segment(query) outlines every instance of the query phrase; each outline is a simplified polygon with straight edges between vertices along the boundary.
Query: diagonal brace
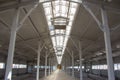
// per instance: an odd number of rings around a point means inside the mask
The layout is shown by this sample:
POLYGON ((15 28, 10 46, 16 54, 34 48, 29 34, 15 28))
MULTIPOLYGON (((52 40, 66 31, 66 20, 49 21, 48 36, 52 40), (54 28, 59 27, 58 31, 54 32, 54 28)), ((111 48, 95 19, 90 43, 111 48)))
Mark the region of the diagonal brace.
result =
POLYGON ((18 25, 17 30, 17 31, 21 28, 25 21, 28 17, 29 15, 30 17, 30 15, 33 11, 34 10, 36 9, 39 4, 40 3, 38 3, 34 5, 28 12, 20 22, 18 25))
POLYGON ((96 22, 99 28, 104 32, 104 27, 100 21, 98 19, 93 12, 86 4, 82 3, 83 7, 86 9, 96 22))

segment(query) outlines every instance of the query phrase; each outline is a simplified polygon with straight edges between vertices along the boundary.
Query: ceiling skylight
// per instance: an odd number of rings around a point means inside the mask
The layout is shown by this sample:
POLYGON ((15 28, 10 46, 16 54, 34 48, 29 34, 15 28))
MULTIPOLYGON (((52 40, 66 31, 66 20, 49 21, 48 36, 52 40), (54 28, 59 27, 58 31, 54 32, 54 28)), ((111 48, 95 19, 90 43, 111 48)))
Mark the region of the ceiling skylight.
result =
POLYGON ((57 56, 58 64, 60 64, 62 59, 62 57, 64 53, 64 51, 66 47, 67 43, 70 33, 72 25, 76 11, 76 10, 78 6, 78 4, 73 2, 74 1, 78 1, 77 2, 80 0, 71 0, 73 1, 66 0, 52 0, 54 1, 48 0, 41 0, 42 3, 43 1, 43 6, 45 13, 49 28, 52 41, 56 56, 57 56))

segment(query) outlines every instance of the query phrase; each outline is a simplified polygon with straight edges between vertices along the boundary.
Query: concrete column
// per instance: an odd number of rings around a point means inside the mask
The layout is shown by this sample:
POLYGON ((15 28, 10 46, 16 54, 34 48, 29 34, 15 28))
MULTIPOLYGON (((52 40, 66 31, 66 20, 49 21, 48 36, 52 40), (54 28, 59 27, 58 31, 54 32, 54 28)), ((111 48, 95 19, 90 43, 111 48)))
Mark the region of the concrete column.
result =
POLYGON ((107 14, 104 8, 102 8, 101 11, 102 18, 102 22, 104 27, 104 35, 105 43, 106 55, 107 59, 108 71, 108 80, 115 80, 114 69, 112 55, 111 43, 110 38, 110 32, 108 24, 107 14))
POLYGON ((72 57, 71 55, 72 59, 72 77, 74 77, 74 53, 72 51, 72 57))
POLYGON ((47 53, 46 51, 45 60, 45 78, 47 75, 47 56, 48 58, 47 53))
POLYGON ((80 65, 80 80, 83 80, 82 67, 82 51, 80 41, 79 43, 79 53, 80 65))
POLYGON ((10 39, 9 47, 8 52, 7 62, 5 75, 5 79, 3 80, 11 80, 12 76, 12 67, 13 63, 14 51, 15 47, 16 35, 16 31, 19 19, 19 12, 20 12, 19 8, 16 8, 15 11, 14 17, 11 30, 10 39))

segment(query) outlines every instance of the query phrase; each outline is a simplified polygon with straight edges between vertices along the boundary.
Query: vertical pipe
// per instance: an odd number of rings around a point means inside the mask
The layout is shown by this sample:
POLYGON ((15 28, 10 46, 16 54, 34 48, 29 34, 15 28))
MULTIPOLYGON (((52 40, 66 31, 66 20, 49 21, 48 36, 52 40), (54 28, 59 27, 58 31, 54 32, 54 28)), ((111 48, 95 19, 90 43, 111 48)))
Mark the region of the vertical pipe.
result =
POLYGON ((15 12, 14 18, 11 30, 10 39, 9 47, 8 52, 7 62, 5 75, 5 79, 3 80, 11 80, 12 76, 12 68, 14 53, 15 48, 16 34, 16 30, 18 23, 19 19, 19 15, 20 11, 18 7, 17 9, 16 7, 15 12))
POLYGON ((80 41, 79 43, 79 53, 80 65, 80 80, 83 80, 82 67, 82 51, 80 41))
POLYGON ((47 75, 47 53, 46 51, 45 60, 45 78, 47 75))
POLYGON ((37 54, 38 52, 37 59, 37 69, 36 80, 39 80, 39 74, 40 62, 40 44, 38 44, 38 50, 37 54))
POLYGON ((114 69, 113 65, 112 52, 111 45, 110 36, 110 32, 108 24, 107 14, 104 8, 101 9, 102 20, 105 32, 104 30, 104 34, 105 43, 106 53, 107 60, 108 70, 108 80, 115 80, 114 69))
POLYGON ((74 55, 72 51, 72 77, 74 77, 74 55))

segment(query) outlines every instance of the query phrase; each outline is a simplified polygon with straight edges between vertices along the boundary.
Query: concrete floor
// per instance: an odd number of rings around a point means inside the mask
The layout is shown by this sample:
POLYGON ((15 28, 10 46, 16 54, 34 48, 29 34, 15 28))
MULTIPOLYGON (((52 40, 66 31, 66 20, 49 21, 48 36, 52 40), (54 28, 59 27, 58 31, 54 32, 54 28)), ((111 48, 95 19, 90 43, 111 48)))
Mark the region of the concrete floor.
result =
MULTIPOLYGON (((55 71, 50 75, 46 77, 39 79, 42 80, 79 80, 79 78, 76 78, 69 75, 63 71, 58 69, 55 71)), ((83 80, 92 80, 87 78, 86 78, 83 80)))
POLYGON ((55 71, 50 75, 46 77, 39 79, 42 80, 76 80, 76 79, 66 74, 64 71, 58 69, 55 71))
MULTIPOLYGON (((40 80, 79 80, 81 79, 77 78, 71 76, 65 72, 61 70, 58 69, 55 71, 50 75, 49 76, 40 78, 40 80)), ((13 80, 22 80, 20 79, 25 80, 36 80, 36 75, 34 74, 30 74, 25 77, 22 77, 22 75, 19 79, 18 77, 15 79, 13 80)), ((93 80, 86 77, 83 77, 83 80, 93 80)), ((45 75, 41 74, 39 75, 43 76, 45 75)))

